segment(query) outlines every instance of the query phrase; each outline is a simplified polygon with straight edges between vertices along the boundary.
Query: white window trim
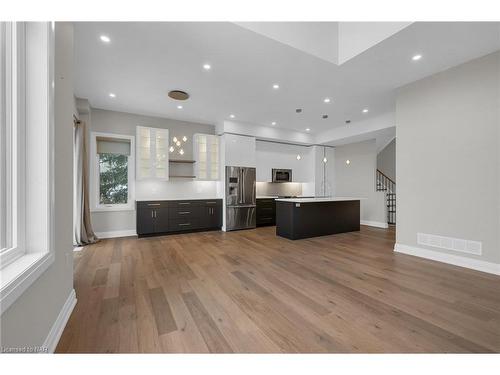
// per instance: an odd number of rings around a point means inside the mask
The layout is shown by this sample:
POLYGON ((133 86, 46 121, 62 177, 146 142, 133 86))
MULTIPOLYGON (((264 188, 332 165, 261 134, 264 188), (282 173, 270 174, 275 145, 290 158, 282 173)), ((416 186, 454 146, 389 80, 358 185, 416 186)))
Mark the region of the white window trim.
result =
POLYGON ((90 156, 91 172, 91 190, 90 194, 91 208, 92 212, 132 211, 136 210, 135 209, 135 136, 111 133, 93 132, 91 134, 91 152, 90 156), (97 152, 97 137, 121 139, 126 140, 130 142, 130 154, 128 157, 128 203, 126 204, 103 205, 99 204, 99 158, 97 152))
POLYGON ((14 224, 11 232, 17 249, 2 253, 0 259, 0 314, 4 313, 54 261, 54 122, 54 23, 34 23, 30 26, 26 23, 20 22, 9 24, 22 41, 17 52, 13 49, 15 56, 7 56, 8 61, 14 60, 11 67, 14 77, 19 77, 12 88, 16 107, 13 113, 4 118, 8 121, 13 121, 21 127, 20 137, 14 139, 12 153, 17 160, 9 174, 16 183, 12 189, 15 196, 13 207, 14 224), (43 163, 43 169, 36 174, 37 184, 29 183, 32 176, 28 165, 24 171, 22 165, 33 154, 43 163), (34 205, 29 208, 39 212, 42 216, 31 218, 25 228, 28 218, 25 214, 25 206, 19 206, 29 199, 34 205), (40 27, 44 32, 30 40, 26 38, 24 32, 27 27, 40 27), (47 142, 33 142, 29 135, 33 129, 43 130, 43 134, 47 142), (35 81, 24 81, 26 72, 31 71, 32 76, 41 77, 38 69, 46 70, 47 78, 35 81), (28 64, 24 64, 24 47, 30 48, 30 46, 36 46, 34 58, 30 54, 28 64), (40 103, 48 105, 43 110, 43 117, 40 112, 40 103), (42 120, 46 120, 47 128, 39 128, 42 120), (39 51, 43 53, 42 60, 36 60, 39 51), (30 147, 26 147, 26 139, 31 140, 30 147), (34 239, 41 233, 41 237, 38 242, 34 239), (31 106, 25 103, 38 102, 31 106), (36 201, 41 197, 39 205, 36 201), (25 182, 24 175, 28 176, 25 182))

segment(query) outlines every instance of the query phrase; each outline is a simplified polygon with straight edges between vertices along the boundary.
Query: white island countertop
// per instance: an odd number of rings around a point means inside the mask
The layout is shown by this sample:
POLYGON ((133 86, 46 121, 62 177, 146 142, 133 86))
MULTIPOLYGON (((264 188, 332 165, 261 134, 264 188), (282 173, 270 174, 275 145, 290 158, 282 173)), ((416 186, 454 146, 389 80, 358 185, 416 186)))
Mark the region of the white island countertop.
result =
POLYGON ((366 199, 367 198, 351 197, 316 197, 314 198, 292 198, 280 199, 276 199, 276 201, 281 202, 306 203, 325 202, 346 201, 357 201, 366 199))

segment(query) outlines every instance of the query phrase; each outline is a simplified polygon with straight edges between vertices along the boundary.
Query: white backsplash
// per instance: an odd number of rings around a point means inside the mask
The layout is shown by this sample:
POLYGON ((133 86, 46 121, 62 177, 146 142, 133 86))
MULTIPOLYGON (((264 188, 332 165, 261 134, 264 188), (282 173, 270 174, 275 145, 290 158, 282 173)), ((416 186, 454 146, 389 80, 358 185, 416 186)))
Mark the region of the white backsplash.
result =
POLYGON ((218 181, 187 181, 172 179, 168 181, 158 181, 152 180, 136 181, 135 189, 136 193, 136 199, 139 200, 186 199, 205 199, 222 198, 222 184, 218 181))

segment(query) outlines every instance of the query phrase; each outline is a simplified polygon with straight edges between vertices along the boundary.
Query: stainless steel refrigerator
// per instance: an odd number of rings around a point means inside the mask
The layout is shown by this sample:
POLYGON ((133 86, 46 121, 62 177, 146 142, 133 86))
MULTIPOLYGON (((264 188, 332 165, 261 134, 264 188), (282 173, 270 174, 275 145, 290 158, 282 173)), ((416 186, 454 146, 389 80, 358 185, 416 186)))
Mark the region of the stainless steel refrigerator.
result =
POLYGON ((226 231, 252 228, 256 228, 256 169, 248 167, 238 167, 226 166, 226 231))

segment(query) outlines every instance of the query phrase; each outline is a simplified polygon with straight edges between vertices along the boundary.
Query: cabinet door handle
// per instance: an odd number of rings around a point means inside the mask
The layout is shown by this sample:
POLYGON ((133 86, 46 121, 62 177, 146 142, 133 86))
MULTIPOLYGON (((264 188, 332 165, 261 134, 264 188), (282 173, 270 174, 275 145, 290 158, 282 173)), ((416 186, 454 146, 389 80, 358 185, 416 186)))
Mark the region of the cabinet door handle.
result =
POLYGON ((158 211, 154 210, 154 215, 155 219, 157 216, 157 212, 158 211))
POLYGON ((206 202, 206 204, 215 204, 218 202, 206 202))
POLYGON ((191 223, 179 223, 179 226, 187 226, 191 225, 191 223))
POLYGON ((148 206, 160 206, 160 203, 155 203, 153 204, 148 204, 148 206))
POLYGON ((182 205, 190 205, 190 202, 180 202, 177 204, 182 205))
POLYGON ((182 211, 178 212, 178 214, 182 215, 192 213, 189 211, 182 211))
POLYGON ((154 218, 154 210, 152 210, 151 213, 151 217, 154 218))

